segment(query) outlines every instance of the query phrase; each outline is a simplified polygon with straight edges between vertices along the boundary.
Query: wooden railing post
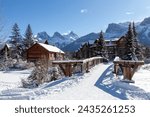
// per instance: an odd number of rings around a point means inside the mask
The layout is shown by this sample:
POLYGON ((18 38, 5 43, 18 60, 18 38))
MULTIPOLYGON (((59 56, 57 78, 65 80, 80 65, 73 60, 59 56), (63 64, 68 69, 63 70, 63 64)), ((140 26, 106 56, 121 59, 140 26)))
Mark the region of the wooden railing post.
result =
POLYGON ((90 72, 89 71, 89 62, 87 62, 86 65, 86 73, 90 72))
POLYGON ((123 75, 124 79, 126 79, 130 81, 131 81, 134 74, 138 67, 139 66, 144 64, 144 62, 142 61, 134 61, 124 60, 120 60, 118 61, 114 61, 114 72, 117 76, 117 73, 119 66, 122 66, 123 70, 123 75))

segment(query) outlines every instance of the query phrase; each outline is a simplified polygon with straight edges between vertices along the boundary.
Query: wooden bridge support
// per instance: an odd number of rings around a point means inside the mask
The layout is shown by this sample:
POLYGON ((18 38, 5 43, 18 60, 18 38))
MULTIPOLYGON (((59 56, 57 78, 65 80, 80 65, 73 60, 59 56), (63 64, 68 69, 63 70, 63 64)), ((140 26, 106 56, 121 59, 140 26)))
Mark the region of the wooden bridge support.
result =
POLYGON ((138 67, 144 64, 144 61, 133 61, 125 60, 121 60, 119 61, 114 61, 114 72, 117 76, 117 74, 119 67, 122 67, 124 79, 132 80, 132 78, 138 67))

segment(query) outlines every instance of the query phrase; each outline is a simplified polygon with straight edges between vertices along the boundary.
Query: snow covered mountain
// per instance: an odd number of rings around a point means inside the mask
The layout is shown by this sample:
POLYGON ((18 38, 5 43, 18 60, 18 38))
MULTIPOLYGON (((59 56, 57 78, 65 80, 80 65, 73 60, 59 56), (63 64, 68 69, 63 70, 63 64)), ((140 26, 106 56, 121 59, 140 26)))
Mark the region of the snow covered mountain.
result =
POLYGON ((128 28, 129 22, 125 22, 127 23, 118 23, 120 24, 113 23, 109 24, 107 30, 106 28, 105 36, 104 34, 105 38, 116 38, 121 36, 125 34, 126 33, 128 28))
POLYGON ((37 38, 39 40, 47 40, 45 39, 49 40, 51 37, 46 33, 48 32, 42 31, 44 32, 39 32, 36 36, 35 34, 35 38, 37 38))
MULTIPOLYGON (((118 38, 126 34, 126 33, 128 29, 129 22, 125 22, 123 23, 113 23, 109 24, 107 29, 106 30, 104 35, 105 39, 111 39, 118 38)), ((138 32, 138 36, 139 42, 150 46, 150 17, 147 17, 149 18, 145 18, 142 22, 139 22, 135 23, 137 34, 138 32)), ((86 35, 82 37, 81 37, 75 41, 66 46, 67 47, 61 48, 65 51, 73 51, 77 50, 80 46, 86 42, 90 42, 90 43, 94 41, 94 40, 98 38, 98 33, 91 33, 86 35)))
POLYGON ((140 42, 144 43, 142 44, 150 45, 150 17, 146 18, 137 26, 137 31, 139 35, 138 34, 140 41, 140 42))
POLYGON ((78 47, 79 49, 81 45, 87 42, 92 43, 96 40, 95 39, 99 38, 98 37, 98 34, 96 33, 92 33, 88 34, 84 36, 81 37, 75 41, 71 43, 63 48, 61 48, 65 51, 74 51, 78 49, 78 47))
POLYGON ((74 41, 78 39, 79 38, 77 34, 76 34, 72 31, 68 33, 62 34, 58 33, 60 32, 56 32, 52 35, 54 36, 49 36, 45 31, 43 32, 38 33, 36 37, 39 41, 44 40, 46 40, 47 39, 49 43, 55 45, 60 48, 62 48, 74 41))
MULTIPOLYGON (((141 22, 136 23, 135 26, 136 24, 136 30, 138 34, 138 38, 140 42, 146 45, 150 45, 150 17, 149 17, 147 18, 146 18, 141 22)), ((129 22, 124 22, 126 23, 121 23, 117 24, 113 23, 108 25, 108 29, 107 27, 105 34, 105 38, 114 38, 123 36, 127 31, 128 29, 129 22)))
POLYGON ((78 39, 80 37, 72 31, 69 33, 67 33, 63 34, 64 37, 70 39, 72 41, 74 41, 78 39))

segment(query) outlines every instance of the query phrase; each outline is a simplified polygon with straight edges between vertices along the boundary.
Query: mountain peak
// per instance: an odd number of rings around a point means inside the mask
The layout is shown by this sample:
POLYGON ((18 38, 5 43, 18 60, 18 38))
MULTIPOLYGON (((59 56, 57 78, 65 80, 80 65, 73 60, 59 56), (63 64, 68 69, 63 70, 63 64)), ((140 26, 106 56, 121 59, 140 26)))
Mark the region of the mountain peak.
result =
POLYGON ((140 24, 141 25, 145 26, 146 25, 150 25, 150 17, 148 17, 144 19, 140 24))
POLYGON ((54 35, 62 35, 58 32, 55 32, 54 35))
POLYGON ((64 33, 63 35, 64 37, 72 39, 72 41, 73 41, 79 38, 79 36, 72 31, 69 31, 69 33, 64 33))
POLYGON ((72 31, 68 31, 68 32, 61 34, 65 36, 65 35, 76 34, 72 31))
POLYGON ((60 38, 64 39, 64 38, 59 32, 55 32, 53 36, 53 38, 60 38))
POLYGON ((73 31, 71 31, 70 30, 69 35, 75 34, 73 31))
POLYGON ((111 32, 115 33, 122 32, 120 33, 124 32, 124 31, 127 27, 128 25, 125 27, 122 22, 121 26, 120 24, 112 23, 110 25, 109 23, 107 30, 106 28, 106 33, 113 33, 111 32))
POLYGON ((50 39, 50 36, 46 33, 48 32, 43 31, 36 34, 38 35, 35 37, 42 39, 48 39, 46 40, 50 39))

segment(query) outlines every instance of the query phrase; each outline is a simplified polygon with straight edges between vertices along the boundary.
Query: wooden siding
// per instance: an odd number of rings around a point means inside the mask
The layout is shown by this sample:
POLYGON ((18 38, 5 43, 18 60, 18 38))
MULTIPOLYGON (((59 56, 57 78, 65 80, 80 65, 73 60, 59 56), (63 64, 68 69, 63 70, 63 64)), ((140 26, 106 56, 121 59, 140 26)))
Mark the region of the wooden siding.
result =
POLYGON ((43 59, 54 60, 58 60, 56 59, 61 60, 59 58, 65 58, 63 57, 64 55, 60 53, 50 52, 41 46, 37 43, 38 44, 34 44, 32 47, 27 50, 27 60, 34 60, 43 59), (56 56, 62 56, 58 58, 59 57, 56 56))

